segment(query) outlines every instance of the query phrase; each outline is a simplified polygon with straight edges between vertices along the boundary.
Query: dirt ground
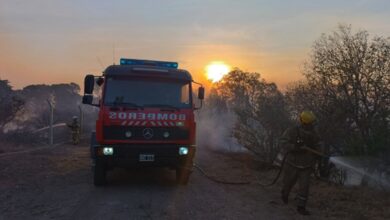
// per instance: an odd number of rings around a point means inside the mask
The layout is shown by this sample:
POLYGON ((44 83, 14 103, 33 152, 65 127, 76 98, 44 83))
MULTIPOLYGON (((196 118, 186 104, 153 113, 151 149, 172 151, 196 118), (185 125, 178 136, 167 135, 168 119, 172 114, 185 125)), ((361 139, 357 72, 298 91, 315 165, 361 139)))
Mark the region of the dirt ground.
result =
POLYGON ((88 147, 87 142, 76 146, 67 144, 30 151, 25 150, 36 149, 41 146, 19 146, 18 150, 23 150, 23 153, 9 154, 9 146, 1 145, 0 162, 0 219, 390 219, 390 200, 389 193, 380 192, 364 188, 348 188, 330 185, 313 179, 310 201, 308 207, 313 215, 309 217, 302 217, 296 213, 292 193, 290 205, 283 205, 279 196, 280 182, 271 187, 263 188, 256 183, 258 176, 262 182, 271 181, 275 172, 267 170, 249 154, 243 153, 238 154, 215 152, 199 146, 196 158, 196 164, 203 168, 209 175, 222 180, 235 182, 250 181, 250 184, 234 185, 218 184, 204 177, 198 170, 194 170, 188 186, 176 186, 174 172, 168 169, 154 168, 131 170, 116 169, 108 174, 109 185, 99 188, 93 187, 88 147))

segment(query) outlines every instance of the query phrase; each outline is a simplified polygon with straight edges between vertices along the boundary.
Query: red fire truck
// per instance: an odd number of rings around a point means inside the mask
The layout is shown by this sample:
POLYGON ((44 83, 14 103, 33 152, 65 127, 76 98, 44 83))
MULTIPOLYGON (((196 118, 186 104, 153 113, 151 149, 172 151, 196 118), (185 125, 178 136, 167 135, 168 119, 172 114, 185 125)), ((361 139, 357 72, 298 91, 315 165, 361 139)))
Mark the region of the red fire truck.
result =
POLYGON ((178 68, 178 63, 172 62, 131 59, 121 59, 119 65, 108 66, 104 71, 102 76, 86 75, 84 83, 84 90, 83 103, 99 107, 99 112, 96 124, 96 131, 91 134, 91 154, 93 165, 94 184, 98 186, 106 184, 106 172, 115 167, 158 166, 169 167, 176 170, 176 178, 179 184, 187 184, 192 170, 196 147, 195 142, 195 135, 196 125, 193 111, 200 108, 204 95, 204 87, 198 83, 194 82, 189 72, 178 68), (194 84, 200 85, 197 96, 200 101, 200 106, 196 107, 194 103, 192 90, 194 84), (101 93, 98 103, 94 102, 94 93, 98 87, 101 93))

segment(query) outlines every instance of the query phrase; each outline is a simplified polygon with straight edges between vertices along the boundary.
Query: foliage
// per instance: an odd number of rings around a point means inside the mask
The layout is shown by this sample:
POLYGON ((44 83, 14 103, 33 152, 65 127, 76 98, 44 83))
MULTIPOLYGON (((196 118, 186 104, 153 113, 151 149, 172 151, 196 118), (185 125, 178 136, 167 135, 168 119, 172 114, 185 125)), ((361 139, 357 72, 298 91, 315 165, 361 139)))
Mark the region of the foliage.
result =
POLYGON ((292 85, 287 92, 288 99, 291 106, 296 112, 302 109, 312 109, 319 117, 318 123, 323 137, 328 144, 343 146, 345 151, 349 153, 360 154, 374 153, 390 144, 390 132, 389 128, 390 110, 390 38, 376 37, 370 40, 367 31, 359 31, 353 34, 350 26, 340 25, 338 30, 329 35, 324 34, 314 44, 311 59, 307 64, 304 73, 306 81, 292 85))
MULTIPOLYGON (((49 117, 50 113, 48 101, 52 102, 54 105, 54 124, 68 122, 70 122, 74 115, 79 116, 79 105, 81 104, 80 87, 76 84, 72 83, 68 84, 40 85, 31 85, 17 91, 13 91, 6 80, 6 83, 0 84, 2 97, 5 94, 17 94, 14 96, 23 98, 23 107, 22 111, 20 110, 6 121, 3 128, 0 132, 4 138, 10 141, 22 142, 32 140, 39 141, 40 135, 46 135, 45 130, 38 133, 34 133, 38 129, 43 128, 48 126, 50 121, 49 117), (8 85, 6 87, 2 85, 8 85)), ((84 114, 83 128, 89 130, 93 126, 96 119, 96 108, 86 106, 82 106, 84 114)), ((55 130, 57 131, 61 131, 60 127, 55 130)), ((40 137, 44 139, 48 137, 40 137)))
POLYGON ((211 94, 210 99, 211 103, 214 103, 214 107, 221 109, 226 109, 235 113, 237 119, 233 134, 237 139, 239 143, 248 149, 256 153, 265 161, 272 162, 278 151, 278 147, 277 140, 279 136, 290 123, 283 95, 274 83, 269 83, 261 79, 259 73, 250 73, 235 69, 225 76, 221 82, 217 83, 211 94))
POLYGON ((0 112, 0 131, 2 131, 4 125, 12 120, 16 115, 19 111, 21 111, 24 105, 24 101, 17 95, 16 91, 12 90, 12 88, 9 84, 8 80, 0 80, 0 107, 1 105, 0 112))
POLYGON ((79 113, 78 107, 81 101, 81 98, 79 94, 80 88, 77 84, 73 83, 68 84, 40 85, 31 85, 24 88, 21 92, 26 101, 26 115, 29 115, 29 121, 33 124, 35 128, 38 128, 46 126, 49 124, 49 110, 48 101, 54 102, 54 123, 65 122, 70 120, 73 115, 78 115, 79 113))

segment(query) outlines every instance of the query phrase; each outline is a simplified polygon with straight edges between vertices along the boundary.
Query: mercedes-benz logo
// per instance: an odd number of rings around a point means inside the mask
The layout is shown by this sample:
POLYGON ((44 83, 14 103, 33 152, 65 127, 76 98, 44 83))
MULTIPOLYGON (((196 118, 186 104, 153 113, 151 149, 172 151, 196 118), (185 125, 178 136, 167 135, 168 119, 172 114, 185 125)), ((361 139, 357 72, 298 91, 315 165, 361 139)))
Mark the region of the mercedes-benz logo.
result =
POLYGON ((153 137, 154 133, 152 129, 150 128, 145 128, 143 131, 143 137, 146 139, 151 139, 153 137))

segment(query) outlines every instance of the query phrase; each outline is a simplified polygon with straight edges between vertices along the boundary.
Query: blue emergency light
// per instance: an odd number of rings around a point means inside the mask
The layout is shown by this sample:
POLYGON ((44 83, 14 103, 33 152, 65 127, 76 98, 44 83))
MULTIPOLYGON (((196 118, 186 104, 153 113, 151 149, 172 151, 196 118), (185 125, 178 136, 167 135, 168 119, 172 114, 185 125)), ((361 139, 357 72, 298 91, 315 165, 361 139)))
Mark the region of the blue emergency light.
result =
POLYGON ((153 66, 162 67, 173 68, 177 69, 178 68, 178 64, 177 62, 173 62, 159 61, 147 60, 131 59, 121 58, 120 61, 120 65, 138 65, 153 66))

